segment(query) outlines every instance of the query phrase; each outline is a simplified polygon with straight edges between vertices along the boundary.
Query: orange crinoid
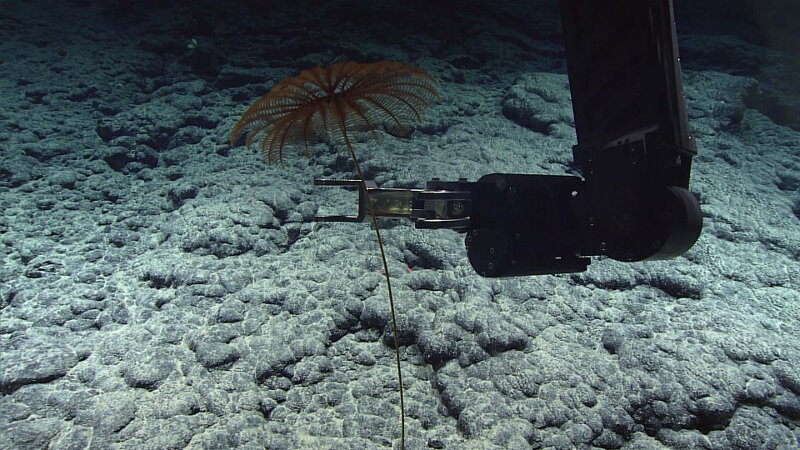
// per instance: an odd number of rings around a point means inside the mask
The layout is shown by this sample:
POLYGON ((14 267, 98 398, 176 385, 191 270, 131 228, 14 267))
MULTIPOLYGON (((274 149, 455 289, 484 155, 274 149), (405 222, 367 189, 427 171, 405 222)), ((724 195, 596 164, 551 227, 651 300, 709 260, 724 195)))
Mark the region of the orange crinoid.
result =
POLYGON ((242 134, 247 133, 247 146, 260 139, 260 148, 270 162, 281 161, 284 144, 306 144, 324 141, 350 146, 349 132, 382 129, 394 134, 404 134, 415 121, 420 121, 422 111, 438 98, 435 79, 424 70, 392 61, 382 61, 367 64, 353 62, 337 63, 326 68, 318 67, 302 71, 299 75, 281 80, 265 95, 253 103, 242 116, 231 133, 231 147, 242 134))
POLYGON ((370 214, 379 246, 388 293, 399 388, 401 427, 401 448, 405 448, 405 411, 398 331, 388 265, 374 207, 360 165, 349 136, 353 131, 362 130, 375 131, 381 128, 394 134, 405 134, 415 121, 420 121, 422 111, 438 98, 435 79, 424 70, 396 62, 383 61, 364 65, 356 62, 337 63, 327 68, 316 67, 280 81, 265 95, 253 103, 242 116, 231 133, 231 147, 245 131, 248 148, 255 140, 260 140, 260 149, 270 163, 282 160, 283 145, 326 140, 332 144, 344 146, 352 158, 370 214))

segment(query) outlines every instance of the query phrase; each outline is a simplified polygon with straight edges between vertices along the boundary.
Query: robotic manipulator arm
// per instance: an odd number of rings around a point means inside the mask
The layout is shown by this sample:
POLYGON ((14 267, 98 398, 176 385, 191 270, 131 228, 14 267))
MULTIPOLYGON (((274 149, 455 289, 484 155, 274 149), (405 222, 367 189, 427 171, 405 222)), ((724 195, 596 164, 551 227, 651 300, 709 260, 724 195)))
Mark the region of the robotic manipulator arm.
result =
MULTIPOLYGON (((446 228, 465 233, 466 252, 475 271, 485 277, 496 277, 585 271, 592 256, 604 255, 623 262, 672 258, 681 255, 697 241, 702 227, 700 205, 688 189, 691 160, 697 149, 689 131, 671 0, 621 0, 609 3, 590 0, 559 0, 578 143, 573 148, 573 156, 584 177, 494 173, 483 176, 477 182, 429 180, 425 189, 382 189, 371 180, 366 183, 377 216, 412 219, 419 229, 446 228)), ((367 217, 366 196, 360 191, 358 216, 317 216, 318 221, 364 221, 367 217)), ((360 187, 359 180, 315 180, 315 185, 360 187)))

